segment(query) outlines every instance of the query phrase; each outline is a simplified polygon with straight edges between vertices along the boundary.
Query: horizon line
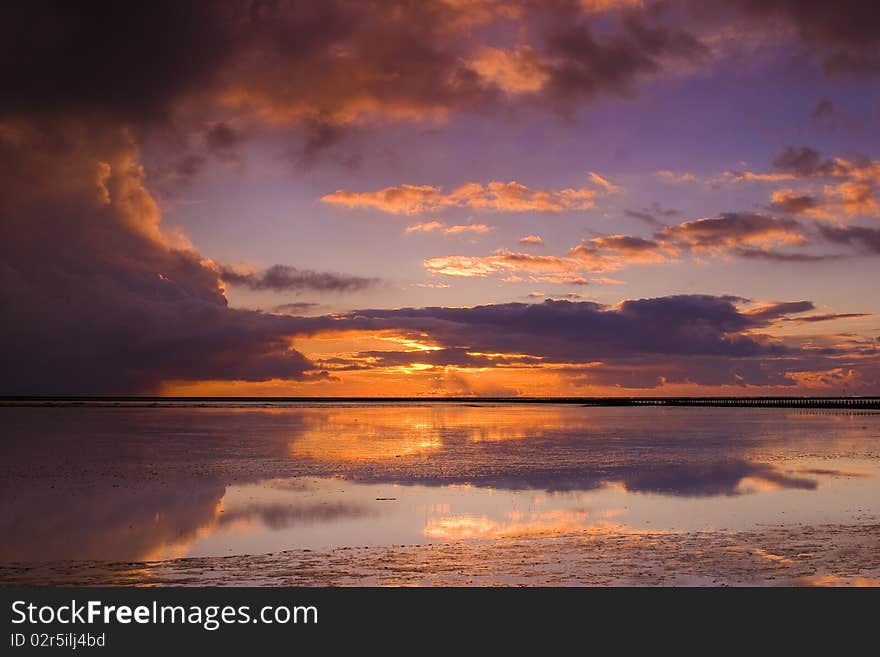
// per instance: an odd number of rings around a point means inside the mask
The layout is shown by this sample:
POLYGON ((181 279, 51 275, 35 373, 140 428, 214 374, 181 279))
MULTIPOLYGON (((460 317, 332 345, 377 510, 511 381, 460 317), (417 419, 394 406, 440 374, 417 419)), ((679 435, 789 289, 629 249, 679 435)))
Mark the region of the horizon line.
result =
POLYGON ((485 402, 525 403, 599 403, 616 404, 675 403, 750 402, 842 402, 880 403, 880 396, 866 395, 825 395, 821 396, 801 395, 702 395, 680 396, 447 396, 229 396, 173 396, 151 395, 0 395, 0 403, 15 402, 222 402, 374 402, 485 402))

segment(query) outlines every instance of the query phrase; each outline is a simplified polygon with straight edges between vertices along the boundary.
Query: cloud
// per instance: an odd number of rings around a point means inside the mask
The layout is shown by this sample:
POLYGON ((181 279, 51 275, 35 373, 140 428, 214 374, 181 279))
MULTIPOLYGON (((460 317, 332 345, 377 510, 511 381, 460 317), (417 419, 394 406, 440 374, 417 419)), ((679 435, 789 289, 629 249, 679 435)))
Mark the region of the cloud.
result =
POLYGON ((764 247, 781 244, 786 245, 798 245, 806 242, 799 223, 791 219, 780 219, 756 213, 723 213, 720 217, 700 219, 662 228, 658 235, 661 240, 669 242, 679 248, 700 252, 720 252, 739 247, 764 247))
POLYGON ((766 173, 745 172, 736 175, 743 179, 775 181, 804 179, 823 183, 821 195, 811 190, 795 190, 786 188, 775 190, 771 197, 771 207, 776 210, 796 214, 803 214, 818 218, 841 220, 851 216, 880 216, 880 162, 866 157, 852 159, 823 157, 822 153, 810 147, 797 147, 787 146, 773 161, 773 166, 779 173, 766 173))
POLYGON ((773 166, 777 169, 801 177, 824 176, 831 175, 835 169, 835 164, 833 160, 823 158, 820 152, 809 147, 797 147, 787 146, 773 161, 773 166))
POLYGON ((629 217, 634 218, 653 226, 660 225, 661 223, 655 216, 649 213, 645 212, 630 210, 624 210, 624 214, 629 217))
MULTIPOLYGON (((337 323, 336 317, 300 318, 229 308, 224 284, 263 290, 353 291, 371 284, 361 277, 276 265, 260 272, 215 264, 163 223, 136 147, 144 138, 180 140, 182 146, 165 165, 176 181, 191 180, 212 157, 232 160, 254 127, 297 131, 306 159, 338 143, 359 126, 405 121, 443 122, 456 112, 485 112, 518 105, 568 112, 599 96, 633 94, 642 79, 705 61, 707 50, 696 36, 665 22, 671 14, 633 2, 501 3, 493 0, 359 3, 337 0, 310 3, 107 2, 89 14, 68 3, 4 3, 0 9, 0 36, 7 56, 0 61, 4 90, 0 104, 0 298, 9 320, 0 328, 1 388, 5 393, 143 392, 172 379, 309 380, 327 375, 293 346, 293 338, 337 323)), ((442 273, 467 270, 585 285, 585 271, 614 269, 640 258, 671 259, 687 252, 744 255, 787 240, 785 231, 735 230, 725 222, 643 237, 612 235, 589 241, 558 257, 499 251, 486 258, 431 259, 442 273)), ((450 208, 516 212, 586 210, 615 184, 597 176, 581 188, 532 189, 516 182, 468 183, 448 191, 431 185, 402 185, 364 194, 341 191, 325 201, 407 215, 450 208)), ((427 323, 435 333, 461 323, 461 339, 502 317, 546 332, 546 350, 568 351, 587 340, 613 347, 602 331, 633 331, 629 316, 652 305, 641 299, 616 309, 552 306, 532 316, 516 308, 486 310, 452 318, 394 316, 396 322, 427 323)), ((797 25, 805 41, 833 50, 825 61, 869 71, 876 46, 874 12, 853 6, 817 23, 815 5, 803 10, 776 2, 771 14, 797 25)), ((833 183, 825 195, 850 213, 876 213, 876 162, 835 159, 828 171, 833 183)), ((696 323, 671 332, 715 333, 719 347, 761 350, 768 345, 750 335, 713 330, 715 301, 661 301, 663 322, 673 306, 696 323)), ((825 240, 875 251, 873 233, 825 227, 825 240)), ((665 367, 674 377, 725 378, 731 371, 708 361, 688 374, 657 362, 647 381, 665 367)), ((750 380, 782 380, 772 366, 751 361, 740 376, 750 380)), ((633 365, 611 348, 616 363, 592 374, 610 380, 633 365)), ((816 178, 825 165, 823 161, 775 173, 816 178)), ((351 318, 350 325, 383 324, 382 317, 351 318)), ((648 341, 646 349, 666 359, 670 350, 648 341)), ((445 353, 461 358, 459 344, 449 343, 445 353)))
POLYGON ((745 311, 750 317, 762 320, 772 321, 793 314, 803 313, 814 309, 815 305, 810 301, 787 302, 774 302, 762 304, 755 308, 745 311))
POLYGON ((801 263, 816 262, 837 259, 843 256, 830 254, 788 253, 770 249, 742 247, 738 247, 735 253, 738 257, 754 260, 761 260, 780 263, 801 263))
POLYGON ((434 232, 441 232, 446 235, 479 234, 484 234, 491 231, 494 227, 484 224, 465 224, 447 225, 442 222, 435 220, 417 223, 409 225, 405 229, 405 233, 434 232))
POLYGON ((835 104, 830 100, 826 98, 823 98, 811 109, 810 116, 814 121, 820 121, 832 118, 836 112, 835 104))
POLYGON ((468 66, 477 73, 482 80, 499 88, 509 94, 535 93, 541 90, 549 78, 545 63, 540 55, 531 46, 523 46, 510 50, 492 47, 481 48, 468 62, 468 66))
POLYGON ((824 62, 824 69, 827 75, 832 78, 853 77, 870 77, 880 74, 880 57, 877 53, 837 51, 827 56, 824 62))
POLYGON ((852 319, 872 316, 871 313, 827 313, 825 314, 813 315, 794 318, 787 318, 786 321, 801 323, 812 323, 845 319, 852 319))
MULTIPOLYGON (((880 183, 880 175, 875 180, 866 179, 844 182, 826 189, 826 197, 833 203, 839 203, 845 215, 857 215, 880 216, 880 195, 878 195, 878 183, 880 183)), ((876 172, 880 174, 880 165, 876 172)))
POLYGON ((304 138, 304 160, 336 142, 348 129, 368 123, 395 121, 443 121, 453 112, 490 110, 524 97, 531 106, 559 109, 596 96, 631 94, 640 79, 667 71, 671 61, 699 61, 707 51, 692 34, 658 23, 660 14, 637 2, 552 3, 430 0, 402 4, 394 0, 361 3, 339 0, 305 3, 231 1, 226 3, 157 1, 145 4, 101 6, 99 22, 62 2, 48 7, 4 6, 0 15, 0 38, 9 48, 0 69, 5 85, 0 116, 48 114, 63 116, 98 114, 105 120, 136 126, 174 121, 182 128, 199 113, 300 130, 304 138), (517 25, 521 37, 512 48, 500 48, 493 34, 517 25), (596 31, 591 20, 600 13, 604 29, 596 31))
POLYGON ((682 295, 656 298, 627 300, 610 307, 595 303, 548 300, 538 304, 516 303, 457 308, 408 308, 389 310, 365 309, 337 318, 338 325, 367 331, 392 330, 419 336, 436 346, 429 351, 364 352, 358 357, 371 357, 375 366, 408 366, 418 362, 430 367, 556 367, 570 375, 583 378, 585 385, 619 385, 625 387, 655 387, 674 382, 713 385, 793 386, 801 373, 839 367, 842 362, 852 363, 842 351, 824 355, 787 344, 759 331, 778 320, 814 308, 810 301, 773 303, 751 310, 738 309, 739 298, 701 295, 682 295))
POLYGON ((562 20, 554 21, 546 35, 545 50, 549 77, 545 86, 547 96, 556 102, 565 105, 593 98, 601 94, 631 94, 637 80, 642 77, 659 73, 673 62, 698 62, 706 57, 708 50, 693 34, 670 27, 646 24, 637 13, 628 13, 621 21, 621 28, 617 33, 598 36, 590 23, 572 12, 562 20))
POLYGON ((788 214, 801 214, 825 217, 827 215, 821 206, 820 200, 811 194, 798 192, 790 189, 777 189, 771 195, 771 209, 788 214))
POLYGON ((437 220, 431 220, 431 221, 415 223, 410 225, 405 228, 405 233, 426 232, 433 232, 444 228, 444 224, 437 220))
POLYGON ((298 313, 313 310, 321 306, 320 304, 313 302, 292 302, 278 305, 273 308, 273 312, 280 313, 298 313))
POLYGON ((191 247, 184 237, 163 228, 158 207, 145 185, 137 151, 128 132, 74 122, 48 127, 19 122, 0 124, 0 215, 5 233, 0 249, 0 299, 9 319, 0 329, 0 389, 6 394, 76 394, 149 392, 167 380, 235 379, 257 381, 279 378, 303 380, 327 377, 293 346, 291 337, 300 330, 298 319, 227 307, 218 270, 191 247))
POLYGON ((428 258, 424 262, 425 268, 431 273, 462 277, 479 277, 508 272, 523 272, 572 275, 584 269, 581 262, 572 258, 526 254, 499 249, 491 256, 449 256, 428 258))
POLYGON ((554 275, 533 275, 528 278, 534 282, 540 282, 551 283, 560 285, 575 286, 584 286, 592 284, 590 283, 612 284, 616 283, 613 279, 603 278, 594 278, 591 280, 582 276, 561 274, 554 275))
POLYGON ((624 235, 611 235, 609 236, 597 237, 577 245, 569 250, 569 255, 574 257, 581 263, 583 270, 600 272, 617 270, 625 266, 635 264, 658 263, 667 261, 672 254, 666 250, 665 246, 656 240, 624 235))
POLYGON ((523 237, 518 240, 520 244, 526 245, 539 246, 543 246, 544 242, 542 238, 538 235, 534 234, 530 234, 523 237))
MULTIPOLYGON (((497 111, 506 105, 567 111, 603 95, 632 96, 641 80, 709 62, 711 51, 700 39, 701 23, 680 10, 634 0, 561 2, 427 0, 415 3, 380 0, 368 4, 339 0, 305 3, 231 1, 226 3, 159 0, 145 4, 102 6, 100 22, 65 4, 4 6, 0 15, 0 39, 9 47, 0 68, 6 91, 0 104, 0 116, 94 116, 131 127, 172 123, 182 131, 202 130, 191 117, 208 115, 225 126, 254 123, 300 131, 305 162, 359 126, 396 121, 444 121, 454 112, 497 111), (515 40, 497 38, 515 29, 515 40)), ((828 72, 869 73, 878 70, 876 10, 863 0, 850 0, 830 10, 827 3, 778 0, 762 3, 745 0, 716 2, 674 4, 700 7, 695 15, 734 14, 739 32, 766 32, 777 40, 789 36, 780 24, 822 54, 828 72)))
POLYGON ((620 193, 624 190, 619 186, 613 183, 606 178, 594 172, 588 172, 588 176, 591 182, 599 187, 607 193, 620 193))
POLYGON ((845 0, 836 2, 791 0, 713 0, 712 3, 701 2, 694 4, 704 13, 711 7, 724 14, 731 12, 750 23, 745 29, 763 29, 771 32, 780 28, 787 28, 793 31, 808 50, 821 60, 825 73, 831 76, 872 74, 880 71, 880 62, 877 58, 877 50, 880 45, 880 9, 870 0, 845 0))
POLYGON ((624 209, 624 215, 638 220, 654 227, 666 224, 664 220, 681 215, 679 211, 674 209, 665 209, 656 202, 653 202, 650 206, 639 211, 628 209, 624 209))
POLYGON ((880 254, 880 229, 852 226, 843 227, 826 224, 819 224, 818 228, 821 236, 832 243, 850 245, 856 246, 869 253, 880 254))
POLYGON ((625 9, 630 10, 643 8, 645 4, 644 0, 579 0, 578 5, 582 12, 589 14, 598 14, 616 10, 625 9))
POLYGON ((692 173, 686 172, 677 172, 670 170, 659 170, 655 175, 661 180, 672 183, 689 183, 698 182, 698 177, 692 173))
POLYGON ((726 171, 720 177, 712 179, 711 183, 716 183, 724 181, 736 183, 743 182, 762 182, 760 183, 788 181, 796 178, 792 173, 761 173, 749 171, 726 171))
MULTIPOLYGON (((456 255, 435 257, 425 260, 424 265, 430 273, 464 277, 483 277, 496 274, 515 275, 523 274, 540 275, 547 281, 580 279, 585 273, 610 272, 632 265, 676 262, 682 255, 724 255, 783 260, 811 261, 825 256, 782 253, 774 249, 781 246, 805 246, 808 241, 802 226, 794 219, 781 219, 757 213, 725 213, 717 218, 704 218, 672 225, 665 225, 648 238, 620 234, 595 237, 574 246, 564 255, 535 255, 499 249, 489 256, 466 256, 456 255)), ((507 278, 511 283, 520 280, 507 278)))
POLYGON ((446 193, 441 188, 428 185, 402 185, 373 192, 352 192, 340 190, 321 197, 321 201, 350 208, 370 208, 393 214, 413 215, 428 212, 434 212, 453 207, 465 207, 482 210, 512 212, 558 212, 570 210, 584 210, 594 207, 595 191, 587 188, 568 188, 556 190, 534 190, 514 181, 506 183, 493 181, 485 185, 473 182, 465 184, 446 193))
POLYGON ((227 266, 219 267, 219 276, 226 284, 246 287, 253 290, 269 290, 277 292, 294 291, 349 292, 364 290, 377 285, 379 279, 354 276, 329 272, 319 272, 311 270, 301 270, 287 265, 274 265, 261 272, 244 271, 227 266))
POLYGON ((448 235, 454 235, 468 233, 474 233, 481 234, 486 233, 492 230, 492 227, 484 224, 466 224, 462 225, 455 225, 449 226, 444 229, 444 233, 448 235))
POLYGON ((210 127, 205 134, 205 142, 207 147, 210 152, 222 158, 229 159, 238 159, 237 149, 240 145, 242 141, 242 137, 237 130, 227 123, 219 122, 210 127))
POLYGON ((684 295, 649 299, 628 300, 609 308, 593 302, 547 301, 541 304, 505 304, 457 308, 436 308, 385 310, 358 310, 348 316, 353 323, 363 322, 373 328, 380 327, 424 330, 441 346, 460 346, 479 353, 513 353, 589 362, 606 357, 634 353, 755 355, 760 354, 784 354, 789 350, 781 345, 738 334, 765 324, 763 320, 752 317, 737 310, 730 298, 699 295, 684 295))

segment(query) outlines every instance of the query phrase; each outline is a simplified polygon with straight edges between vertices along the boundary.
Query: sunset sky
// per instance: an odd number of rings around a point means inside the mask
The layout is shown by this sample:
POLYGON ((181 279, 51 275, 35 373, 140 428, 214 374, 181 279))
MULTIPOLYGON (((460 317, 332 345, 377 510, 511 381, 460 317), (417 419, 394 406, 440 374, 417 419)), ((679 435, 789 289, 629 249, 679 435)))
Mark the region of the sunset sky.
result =
POLYGON ((0 11, 0 222, 1 394, 348 395, 479 395, 880 394, 880 6, 871 0, 584 0, 558 1, 452 0, 297 2, 4 3, 0 11))

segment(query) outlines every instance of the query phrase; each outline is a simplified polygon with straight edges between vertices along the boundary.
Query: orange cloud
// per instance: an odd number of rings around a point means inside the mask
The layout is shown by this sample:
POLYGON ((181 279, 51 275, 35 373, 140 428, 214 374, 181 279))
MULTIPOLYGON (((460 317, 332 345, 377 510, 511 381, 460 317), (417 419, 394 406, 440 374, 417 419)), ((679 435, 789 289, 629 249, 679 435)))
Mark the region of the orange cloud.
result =
POLYGON ((583 264, 576 259, 556 256, 539 256, 500 249, 490 256, 450 256, 430 258, 424 261, 425 268, 431 273, 463 277, 479 277, 508 272, 532 272, 552 274, 575 274, 584 270, 583 264))
POLYGON ((781 219, 754 213, 726 213, 715 219, 704 218, 664 227, 648 238, 620 234, 596 237, 572 247, 565 255, 535 255, 499 249, 489 256, 463 256, 457 255, 429 258, 423 263, 428 272, 450 276, 479 277, 505 273, 504 282, 521 282, 523 273, 543 276, 530 280, 576 284, 587 284, 582 274, 615 271, 634 264, 653 264, 670 262, 683 253, 740 254, 744 251, 761 252, 781 245, 804 245, 806 240, 799 223, 791 219, 781 219))
POLYGON ((422 222, 409 225, 405 229, 405 233, 424 232, 431 232, 442 229, 445 225, 441 222, 433 219, 432 221, 422 222))
POLYGON ((340 190, 321 197, 322 202, 353 208, 371 208, 392 214, 414 215, 430 211, 437 211, 453 207, 465 207, 493 211, 522 212, 559 212, 569 210, 585 210, 593 207, 597 191, 586 188, 568 188, 556 190, 533 190, 516 181, 506 182, 492 181, 485 185, 473 182, 467 183, 447 193, 438 187, 427 185, 413 185, 405 184, 372 192, 352 192, 340 190))
POLYGON ((484 224, 459 224, 448 226, 441 222, 436 220, 426 222, 418 223, 407 226, 405 230, 406 233, 426 232, 441 232, 446 235, 458 235, 470 233, 483 234, 491 231, 494 227, 484 224))
POLYGON ((674 183, 688 183, 697 182, 698 178, 694 174, 686 172, 677 172, 670 170, 660 170, 655 175, 663 181, 674 183))
POLYGON ((619 193, 623 191, 622 187, 618 186, 599 174, 594 172, 588 172, 588 176, 591 181, 602 189, 607 193, 619 193))
POLYGON ((602 13, 615 10, 624 9, 639 9, 644 7, 644 0, 580 0, 579 4, 583 12, 589 14, 602 13))
POLYGON ((780 172, 770 173, 760 173, 748 172, 723 174, 727 179, 735 181, 743 180, 776 181, 803 179, 828 181, 819 194, 808 188, 804 190, 778 189, 771 193, 771 201, 774 209, 794 214, 801 214, 815 218, 840 220, 845 217, 856 216, 880 216, 880 161, 867 159, 853 161, 842 158, 824 158, 820 152, 808 147, 789 147, 774 159, 774 166, 780 172))
POLYGON ((877 187, 877 181, 868 179, 843 182, 835 186, 826 187, 826 194, 831 200, 839 203, 846 215, 859 215, 880 216, 880 204, 877 187))
POLYGON ((485 81, 495 85, 508 94, 519 94, 539 91, 550 77, 540 55, 533 48, 525 46, 511 50, 489 47, 481 49, 474 58, 468 61, 468 65, 485 81))
POLYGON ((728 171, 723 173, 720 177, 712 179, 711 182, 731 182, 735 183, 744 182, 776 182, 793 180, 797 177, 791 173, 763 173, 748 171, 728 171))

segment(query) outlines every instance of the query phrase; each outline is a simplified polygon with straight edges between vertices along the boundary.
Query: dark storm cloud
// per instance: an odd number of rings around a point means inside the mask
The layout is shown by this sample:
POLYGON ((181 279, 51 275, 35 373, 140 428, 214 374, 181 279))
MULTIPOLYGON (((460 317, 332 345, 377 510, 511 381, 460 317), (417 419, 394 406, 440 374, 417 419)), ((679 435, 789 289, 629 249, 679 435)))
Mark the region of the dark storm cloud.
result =
POLYGON ((299 319, 228 308, 216 269, 183 241, 162 233, 159 211, 143 180, 135 148, 126 131, 100 126, 91 130, 76 122, 42 130, 25 123, 7 123, 0 132, 0 215, 4 238, 0 246, 0 301, 5 317, 0 332, 0 390, 6 394, 45 394, 110 393, 154 391, 162 381, 216 379, 266 380, 273 378, 309 379, 327 376, 291 346, 290 337, 299 331, 299 319))
POLYGON ((530 354, 562 362, 578 362, 629 357, 633 354, 739 356, 767 356, 787 353, 787 349, 780 344, 748 335, 744 331, 766 325, 766 321, 739 311, 731 298, 700 295, 683 295, 650 299, 629 300, 612 309, 593 302, 546 301, 540 304, 513 303, 462 308, 408 308, 393 310, 358 310, 338 320, 336 328, 381 328, 424 331, 446 349, 464 349, 473 353, 530 354))
POLYGON ((0 12, 0 42, 5 50, 0 65, 5 87, 0 114, 64 112, 103 117, 134 124, 168 119, 176 102, 185 99, 211 107, 219 105, 251 114, 268 122, 331 125, 347 122, 355 104, 371 99, 400 113, 449 108, 479 99, 484 92, 475 75, 462 64, 451 30, 467 17, 451 4, 436 2, 406 4, 390 0, 367 3, 343 0, 320 2, 260 2, 245 0, 220 3, 207 1, 179 2, 161 0, 148 3, 96 2, 85 6, 75 3, 5 3, 0 12))
POLYGON ((282 265, 274 265, 261 272, 242 272, 230 267, 222 267, 219 272, 222 280, 231 285, 243 286, 255 290, 271 290, 276 292, 309 290, 327 292, 350 292, 363 290, 378 284, 378 279, 361 277, 330 272, 321 272, 310 270, 300 270, 294 267, 282 265))
POLYGON ((880 72, 880 5, 872 0, 713 0, 695 0, 690 3, 701 14, 713 13, 745 19, 746 23, 741 29, 772 31, 781 27, 791 29, 805 48, 817 56, 828 76, 855 75, 870 75, 880 72))
POLYGON ((650 26, 632 12, 623 20, 620 33, 598 37, 592 23, 573 14, 560 16, 547 34, 545 46, 551 61, 547 66, 549 77, 547 88, 549 97, 564 103, 584 100, 605 92, 632 93, 634 82, 644 75, 659 72, 664 66, 664 59, 695 61, 707 56, 708 49, 691 33, 663 26, 650 26))
POLYGON ((744 13, 761 20, 781 19, 796 27, 803 38, 808 42, 830 46, 869 47, 880 45, 880 7, 871 0, 726 0, 724 4, 738 9, 744 13))
POLYGON ((880 229, 855 226, 836 226, 828 224, 819 224, 818 228, 821 236, 828 241, 838 244, 852 245, 870 253, 875 253, 880 254, 880 229))
MULTIPOLYGON (((688 1, 665 3, 673 9, 624 3, 624 10, 596 15, 574 2, 426 2, 331 0, 320 2, 260 2, 255 0, 125 3, 98 0, 87 5, 65 2, 4 3, 0 10, 0 73, 4 82, 0 116, 56 114, 98 117, 137 126, 172 120, 181 101, 203 108, 200 118, 218 122, 208 139, 229 145, 223 115, 234 113, 273 125, 296 125, 304 130, 303 159, 333 144, 358 117, 372 113, 395 119, 424 118, 452 111, 492 107, 509 100, 501 83, 475 64, 483 47, 497 45, 479 28, 521 26, 530 57, 528 70, 542 80, 525 94, 528 103, 565 109, 604 94, 631 94, 640 78, 665 71, 671 62, 698 62, 709 58, 709 50, 694 32, 682 29, 676 8, 688 1)), ((830 68, 871 71, 880 37, 877 4, 855 0, 846 3, 736 0, 730 3, 696 3, 702 15, 720 11, 750 21, 746 30, 781 23, 792 27, 803 42, 822 50, 830 68)))
MULTIPOLYGON (((805 349, 761 333, 760 329, 815 308, 811 301, 780 302, 747 311, 736 307, 748 300, 730 296, 682 295, 658 298, 627 300, 611 308, 596 303, 548 300, 540 304, 515 303, 459 308, 442 307, 362 310, 331 318, 313 318, 304 331, 315 334, 328 330, 389 330, 419 340, 429 339, 440 348, 430 351, 402 349, 397 351, 370 351, 320 363, 334 370, 365 369, 426 364, 436 367, 539 367, 555 364, 557 372, 569 376, 574 384, 646 388, 654 388, 666 384, 795 386, 797 373, 848 369, 866 374, 867 386, 874 385, 876 364, 858 353, 839 348, 805 349)), ((852 314, 809 316, 803 321, 819 321, 848 318, 852 314)))
MULTIPOLYGON (((232 112, 273 125, 296 125, 304 129, 303 160, 338 141, 359 115, 373 113, 395 119, 424 117, 453 110, 486 108, 503 99, 498 80, 481 75, 473 60, 489 42, 475 28, 513 20, 530 27, 535 71, 547 81, 536 91, 542 102, 565 106, 606 93, 631 93, 638 78, 664 70, 668 59, 698 60, 707 49, 690 33, 659 23, 654 13, 633 8, 614 15, 613 28, 599 31, 574 3, 477 3, 329 0, 322 2, 261 2, 249 0, 176 2, 160 0, 148 3, 97 2, 86 5, 64 2, 5 3, 0 10, 0 74, 5 83, 0 116, 58 114, 97 117, 136 126, 172 120, 181 100, 200 106, 207 112, 232 112)), ((209 147, 231 147, 230 125, 220 122, 208 132, 209 147)))
POLYGON ((55 112, 74 113, 126 119, 138 122, 165 118, 172 100, 210 83, 221 66, 228 62, 241 42, 234 26, 242 19, 243 3, 176 2, 171 0, 158 0, 154 2, 115 2, 108 0, 88 3, 64 2, 3 3, 0 9, 0 76, 4 81, 5 92, 0 103, 0 114, 55 112))

